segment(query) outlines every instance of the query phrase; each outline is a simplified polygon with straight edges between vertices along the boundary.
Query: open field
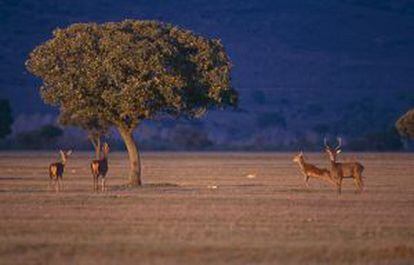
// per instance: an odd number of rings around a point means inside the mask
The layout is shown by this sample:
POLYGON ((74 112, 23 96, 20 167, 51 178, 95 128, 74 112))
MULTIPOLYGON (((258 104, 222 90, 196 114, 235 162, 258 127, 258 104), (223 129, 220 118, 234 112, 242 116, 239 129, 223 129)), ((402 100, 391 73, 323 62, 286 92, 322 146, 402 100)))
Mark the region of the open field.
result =
MULTIPOLYGON (((366 191, 362 194, 355 194, 352 180, 345 180, 342 196, 338 197, 333 187, 311 180, 311 188, 306 189, 296 164, 291 163, 292 153, 143 153, 145 187, 126 190, 122 185, 126 182, 128 164, 125 153, 110 153, 109 192, 93 194, 88 162, 92 153, 76 153, 70 158, 65 177, 65 191, 58 193, 48 191, 47 165, 58 155, 54 153, 0 153, 0 264, 414 264, 414 154, 355 154, 366 167, 365 175, 366 191), (247 178, 250 173, 256 177, 247 178)), ((320 153, 307 155, 308 160, 321 165, 327 165, 326 157, 320 153)))

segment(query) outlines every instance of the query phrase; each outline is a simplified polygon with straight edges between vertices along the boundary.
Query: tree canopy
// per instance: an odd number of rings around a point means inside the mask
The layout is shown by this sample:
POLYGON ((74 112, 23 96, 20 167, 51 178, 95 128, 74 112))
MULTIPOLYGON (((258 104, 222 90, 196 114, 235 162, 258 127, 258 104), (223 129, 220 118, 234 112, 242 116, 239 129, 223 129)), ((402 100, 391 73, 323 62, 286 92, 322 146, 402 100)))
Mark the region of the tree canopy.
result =
POLYGON ((95 149, 95 153, 96 159, 100 159, 101 155, 101 139, 108 131, 111 125, 106 121, 101 119, 100 120, 98 116, 94 115, 89 116, 85 115, 79 115, 75 112, 76 113, 72 113, 67 111, 60 113, 59 121, 62 125, 69 126, 74 126, 79 127, 86 131, 89 139, 95 149))
POLYGON ((414 139, 414 109, 411 109, 398 119, 396 123, 396 127, 398 131, 400 134, 401 135, 408 138, 414 139))
POLYGON ((9 101, 4 99, 0 99, 0 139, 4 138, 6 136, 11 133, 11 125, 13 124, 13 120, 9 101))
POLYGON ((65 29, 56 29, 53 33, 53 38, 33 50, 26 63, 27 69, 43 80, 40 92, 45 102, 60 108, 60 118, 65 123, 87 128, 91 121, 96 121, 105 128, 115 126, 125 141, 130 157, 134 156, 132 132, 142 120, 154 118, 158 115, 167 115, 193 117, 199 117, 211 108, 221 108, 237 105, 237 94, 231 84, 231 64, 223 46, 219 40, 206 38, 172 25, 154 21, 125 20, 121 22, 113 22, 101 24, 89 23, 74 24, 65 29))

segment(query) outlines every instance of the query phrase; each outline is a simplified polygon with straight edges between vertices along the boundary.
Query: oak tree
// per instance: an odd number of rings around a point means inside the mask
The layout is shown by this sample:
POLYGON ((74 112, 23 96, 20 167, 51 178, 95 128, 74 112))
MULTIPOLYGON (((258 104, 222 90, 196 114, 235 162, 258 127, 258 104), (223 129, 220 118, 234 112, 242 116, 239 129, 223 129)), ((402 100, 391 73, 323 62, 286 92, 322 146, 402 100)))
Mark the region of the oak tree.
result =
POLYGON ((103 137, 107 134, 111 125, 109 123, 95 115, 87 115, 77 112, 73 112, 68 111, 64 112, 60 112, 59 121, 62 125, 79 127, 86 131, 88 138, 92 144, 95 150, 95 159, 101 159, 101 154, 102 148, 101 141, 103 137))
POLYGON ((399 118, 396 123, 396 127, 398 131, 400 134, 401 135, 408 138, 414 139, 414 109, 411 109, 399 118))
POLYGON ((196 117, 203 115, 208 109, 237 105, 237 93, 231 85, 231 63, 220 40, 206 38, 184 29, 169 24, 153 21, 126 20, 121 22, 113 22, 101 24, 89 23, 74 24, 64 29, 55 29, 52 38, 34 49, 30 54, 26 64, 28 70, 43 81, 39 91, 46 103, 59 107, 61 115, 69 115, 72 124, 80 124, 77 119, 96 118, 101 123, 115 127, 125 143, 130 158, 130 185, 141 185, 141 172, 138 149, 133 136, 134 129, 145 119, 151 119, 161 115, 196 117))

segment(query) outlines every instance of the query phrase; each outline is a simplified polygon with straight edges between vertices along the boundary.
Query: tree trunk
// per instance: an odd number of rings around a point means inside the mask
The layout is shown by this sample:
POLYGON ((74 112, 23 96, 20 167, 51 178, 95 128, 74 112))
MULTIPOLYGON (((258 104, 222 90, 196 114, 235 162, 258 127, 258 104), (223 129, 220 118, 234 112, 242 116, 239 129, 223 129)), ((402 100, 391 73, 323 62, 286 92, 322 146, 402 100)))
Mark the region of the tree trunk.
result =
POLYGON ((96 158, 98 161, 101 157, 101 143, 100 138, 99 136, 96 140, 95 153, 96 158))
POLYGON ((122 138, 123 139, 128 152, 130 164, 129 183, 130 185, 134 186, 138 186, 142 185, 141 174, 141 170, 140 155, 136 144, 133 137, 132 131, 122 128, 118 128, 118 130, 122 138))
POLYGON ((101 141, 99 135, 98 137, 90 136, 89 137, 89 138, 91 142, 94 147, 95 151, 95 156, 98 161, 101 157, 101 141))

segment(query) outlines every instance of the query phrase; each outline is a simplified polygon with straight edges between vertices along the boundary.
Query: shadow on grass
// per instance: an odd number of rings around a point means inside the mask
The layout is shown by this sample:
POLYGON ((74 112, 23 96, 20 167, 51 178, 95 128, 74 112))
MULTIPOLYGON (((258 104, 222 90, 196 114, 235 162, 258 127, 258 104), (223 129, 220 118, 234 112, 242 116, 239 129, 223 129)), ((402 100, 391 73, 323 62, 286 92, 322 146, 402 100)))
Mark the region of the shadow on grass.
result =
MULTIPOLYGON (((229 186, 240 187, 261 187, 266 186, 265 184, 255 183, 251 184, 239 184, 231 185, 229 186)), ((223 186, 225 186, 224 184, 223 186)))
POLYGON ((34 193, 44 193, 48 192, 48 190, 39 188, 10 188, 8 189, 0 189, 0 193, 16 193, 14 194, 21 193, 29 193, 27 194, 34 193))
POLYGON ((302 188, 292 188, 288 189, 279 190, 280 192, 295 193, 319 193, 334 192, 332 191, 337 192, 334 190, 326 189, 322 189, 302 188))
POLYGON ((17 177, 8 176, 4 177, 0 177, 0 181, 15 180, 38 180, 38 178, 32 177, 17 177))
POLYGON ((181 187, 180 185, 173 183, 146 183, 140 186, 132 186, 128 184, 119 185, 115 185, 110 187, 110 191, 130 191, 138 189, 153 188, 174 188, 181 187))

